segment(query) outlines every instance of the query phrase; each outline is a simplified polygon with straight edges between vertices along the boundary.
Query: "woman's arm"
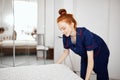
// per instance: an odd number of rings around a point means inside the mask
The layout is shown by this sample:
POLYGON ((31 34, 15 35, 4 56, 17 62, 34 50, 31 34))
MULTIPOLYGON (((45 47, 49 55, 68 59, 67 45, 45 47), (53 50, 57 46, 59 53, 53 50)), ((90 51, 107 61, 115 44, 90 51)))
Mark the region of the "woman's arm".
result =
POLYGON ((87 51, 88 62, 87 66, 87 70, 85 80, 90 80, 90 77, 93 70, 94 63, 93 54, 93 50, 91 51, 87 51))
POLYGON ((63 54, 61 56, 56 63, 59 64, 63 62, 65 58, 69 55, 69 49, 65 49, 63 54))

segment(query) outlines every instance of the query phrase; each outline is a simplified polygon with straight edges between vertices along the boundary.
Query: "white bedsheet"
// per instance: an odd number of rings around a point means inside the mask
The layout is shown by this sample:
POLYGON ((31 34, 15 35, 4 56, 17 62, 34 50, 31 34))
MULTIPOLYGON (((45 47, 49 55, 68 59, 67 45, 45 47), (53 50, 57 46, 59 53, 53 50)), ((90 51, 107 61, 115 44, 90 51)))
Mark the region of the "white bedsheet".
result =
MULTIPOLYGON (((26 47, 33 48, 37 46, 37 41, 33 40, 16 40, 14 41, 15 47, 22 47, 22 48, 26 47)), ((3 47, 13 47, 13 40, 6 40, 2 41, 0 45, 3 47)))
POLYGON ((70 69, 70 68, 62 64, 49 64, 45 65, 27 66, 16 67, 2 68, 0 70, 0 80, 82 80, 80 77, 71 70, 70 69))

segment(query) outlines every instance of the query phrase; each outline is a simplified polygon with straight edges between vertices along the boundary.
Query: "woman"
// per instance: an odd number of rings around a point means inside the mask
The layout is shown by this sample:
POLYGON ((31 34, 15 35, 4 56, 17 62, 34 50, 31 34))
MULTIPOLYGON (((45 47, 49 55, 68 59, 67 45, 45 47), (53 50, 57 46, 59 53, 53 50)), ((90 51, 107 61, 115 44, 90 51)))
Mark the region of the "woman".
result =
POLYGON ((64 52, 61 56, 57 62, 59 64, 63 62, 61 61, 65 61, 64 60, 69 54, 69 49, 70 49, 74 52, 80 56, 81 56, 81 77, 85 80, 89 80, 90 78, 90 76, 93 70, 97 75, 97 80, 109 80, 108 69, 109 52, 108 48, 105 42, 104 41, 104 40, 94 33, 89 31, 89 30, 83 27, 77 27, 77 23, 75 19, 73 18, 72 14, 67 14, 67 11, 64 9, 60 9, 59 12, 60 16, 57 19, 58 26, 60 30, 63 34, 63 38, 64 52))

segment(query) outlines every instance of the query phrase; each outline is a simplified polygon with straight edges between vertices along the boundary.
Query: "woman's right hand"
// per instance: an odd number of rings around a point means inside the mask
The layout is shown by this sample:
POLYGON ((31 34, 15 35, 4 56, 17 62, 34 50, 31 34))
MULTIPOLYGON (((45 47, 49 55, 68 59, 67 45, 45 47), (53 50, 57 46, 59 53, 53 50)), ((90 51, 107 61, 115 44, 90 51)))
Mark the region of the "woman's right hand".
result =
POLYGON ((64 60, 69 54, 69 49, 64 49, 64 52, 63 53, 56 63, 57 64, 61 64, 64 60))

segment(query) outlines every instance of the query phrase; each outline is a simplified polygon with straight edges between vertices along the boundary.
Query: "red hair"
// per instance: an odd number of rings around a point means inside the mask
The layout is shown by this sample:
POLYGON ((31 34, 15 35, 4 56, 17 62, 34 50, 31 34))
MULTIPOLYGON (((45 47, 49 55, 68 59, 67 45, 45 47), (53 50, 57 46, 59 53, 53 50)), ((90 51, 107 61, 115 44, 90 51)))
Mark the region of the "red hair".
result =
POLYGON ((65 21, 66 23, 71 24, 73 21, 74 25, 74 29, 76 29, 76 27, 77 23, 75 19, 74 19, 72 14, 67 14, 67 11, 64 9, 60 9, 58 13, 61 15, 57 18, 57 23, 61 21, 65 21))

